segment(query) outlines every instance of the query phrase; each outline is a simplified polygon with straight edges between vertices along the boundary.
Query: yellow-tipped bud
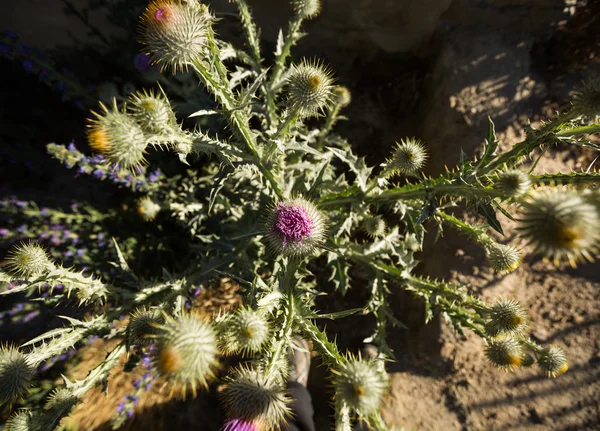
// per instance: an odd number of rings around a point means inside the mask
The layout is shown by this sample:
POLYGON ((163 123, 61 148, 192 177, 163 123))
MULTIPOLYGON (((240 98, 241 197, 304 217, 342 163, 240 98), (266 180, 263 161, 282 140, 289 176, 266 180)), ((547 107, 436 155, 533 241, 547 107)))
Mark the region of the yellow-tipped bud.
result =
POLYGON ((584 83, 582 87, 572 93, 573 101, 573 110, 579 115, 581 115, 591 122, 597 121, 600 117, 600 78, 590 78, 587 83, 584 83))
POLYGON ((495 189, 504 197, 518 197, 526 194, 531 186, 531 180, 528 174, 522 171, 515 169, 507 170, 499 174, 494 186, 495 189))
POLYGON ((142 128, 136 122, 133 118, 127 115, 124 111, 120 111, 117 107, 116 101, 113 99, 112 109, 108 109, 104 104, 100 103, 101 113, 93 112, 96 118, 90 121, 88 132, 88 142, 91 148, 101 154, 111 163, 126 169, 134 169, 144 164, 145 160, 144 154, 148 144, 142 128))
POLYGON ((307 117, 316 116, 326 107, 331 104, 333 95, 333 80, 331 76, 331 72, 319 62, 305 60, 300 63, 292 66, 288 79, 288 102, 291 109, 297 112, 302 117, 307 117))
POLYGON ((293 0, 292 4, 297 15, 304 19, 310 19, 316 17, 320 13, 321 9, 321 0, 293 0))
POLYGON ((413 138, 400 141, 395 149, 390 160, 388 160, 387 165, 388 170, 393 173, 397 173, 409 176, 416 176, 423 168, 428 158, 428 154, 424 144, 420 141, 413 138))
POLYGON ((152 92, 143 91, 130 96, 130 111, 134 118, 144 131, 151 134, 160 134, 169 130, 169 128, 176 124, 176 118, 169 102, 164 94, 156 95, 152 92))
POLYGON ((223 342, 223 350, 228 354, 241 353, 245 355, 258 353, 269 341, 271 334, 271 330, 269 322, 264 314, 258 311, 246 308, 240 308, 228 316, 219 324, 220 336, 223 342))
POLYGON ((21 353, 17 348, 10 346, 4 346, 0 348, 0 405, 8 403, 21 396, 29 389, 33 375, 34 367, 25 354, 21 353))
POLYGON ((141 218, 146 222, 154 220, 160 211, 161 209, 160 205, 154 202, 150 197, 146 196, 138 200, 137 207, 137 211, 141 218))
POLYGON ((485 326, 486 333, 493 337, 503 333, 509 333, 513 332, 518 333, 523 332, 527 327, 528 319, 524 309, 518 302, 508 299, 501 299, 492 305, 489 309, 485 326))
POLYGON ((564 373, 568 370, 568 361, 565 352, 559 347, 551 344, 550 346, 542 350, 538 358, 538 365, 544 374, 550 377, 556 377, 564 373))
POLYGON ((521 252, 513 246, 494 243, 487 247, 487 256, 490 267, 500 274, 511 272, 518 268, 521 264, 523 259, 521 252))
POLYGON ((488 359, 492 364, 507 371, 517 367, 521 366, 525 358, 525 353, 523 347, 519 341, 509 336, 502 336, 497 338, 489 339, 485 352, 488 359))

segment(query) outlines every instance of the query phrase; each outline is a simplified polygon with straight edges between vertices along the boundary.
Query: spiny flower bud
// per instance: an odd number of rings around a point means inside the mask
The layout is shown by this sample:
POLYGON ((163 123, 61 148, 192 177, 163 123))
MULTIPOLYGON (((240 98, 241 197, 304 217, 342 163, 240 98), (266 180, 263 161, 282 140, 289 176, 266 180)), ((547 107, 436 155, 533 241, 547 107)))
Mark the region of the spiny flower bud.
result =
POLYGON ((572 93, 573 101, 573 109, 578 115, 582 115, 587 118, 591 122, 595 122, 600 116, 600 78, 590 78, 587 83, 584 83, 582 87, 572 93))
POLYGON ((384 234, 385 236, 386 226, 385 222, 381 216, 377 215, 376 216, 370 217, 365 220, 363 224, 363 228, 366 233, 373 238, 382 237, 384 234))
POLYGON ((493 337, 499 335, 497 334, 514 332, 518 333, 522 332, 526 329, 528 320, 524 309, 519 303, 510 299, 502 299, 493 304, 489 309, 487 319, 485 326, 485 330, 487 334, 493 337))
POLYGON ((507 170, 499 174, 494 186, 495 189, 504 197, 518 197, 526 194, 531 186, 531 180, 528 174, 522 171, 515 169, 507 170))
POLYGON ((391 172, 398 173, 409 176, 414 176, 418 174, 424 166, 428 156, 425 145, 420 141, 413 138, 400 141, 392 154, 392 158, 387 163, 387 167, 391 172))
POLYGON ((555 190, 541 191, 531 195, 529 199, 522 203, 521 216, 518 228, 522 236, 534 246, 535 250, 553 258, 556 264, 565 257, 573 267, 578 260, 588 259, 593 261, 592 254, 596 252, 600 238, 600 217, 595 206, 573 191, 563 191, 555 190))
POLYGON ((497 272, 500 273, 505 273, 512 272, 520 266, 523 258, 521 252, 516 248, 508 245, 493 243, 487 247, 487 257, 489 266, 497 272))
POLYGON ((117 108, 116 100, 113 99, 112 109, 109 110, 103 103, 100 103, 101 113, 93 112, 95 118, 90 121, 87 134, 90 147, 104 156, 112 164, 128 169, 136 168, 145 163, 144 153, 148 144, 142 129, 133 118, 128 115, 117 108))
POLYGON ((509 336, 502 336, 497 338, 489 339, 485 352, 488 360, 494 365, 507 371, 522 365, 525 355, 523 348, 519 341, 509 336))
POLYGON ((4 430, 7 431, 31 431, 34 427, 34 423, 32 415, 30 410, 25 409, 21 409, 12 415, 6 422, 4 430))
POLYGON ((348 107, 352 99, 350 91, 344 86, 338 86, 333 87, 333 102, 342 108, 348 107))
POLYGON ((29 389, 33 375, 34 370, 33 366, 25 355, 17 350, 17 348, 10 346, 2 346, 0 349, 0 405, 7 403, 22 395, 29 389))
POLYGON ((313 18, 319 14, 321 10, 321 0, 294 0, 292 3, 295 11, 297 15, 304 19, 309 19, 313 18))
POLYGON ((333 384, 336 396, 341 401, 348 405, 351 408, 361 417, 366 417, 376 412, 379 408, 388 386, 388 378, 383 367, 379 367, 378 360, 363 360, 358 358, 350 357, 336 369, 332 370, 333 374, 333 384))
POLYGON ((538 358, 538 364, 543 373, 550 377, 556 377, 564 373, 568 370, 568 361, 565 352, 559 347, 551 344, 549 347, 542 349, 538 358))
POLYGON ((175 391, 175 385, 179 383, 183 384, 181 391, 184 397, 189 385, 195 397, 197 386, 206 387, 208 378, 213 376, 212 368, 217 365, 217 356, 218 352, 215 332, 209 324, 191 315, 182 315, 176 319, 168 316, 164 325, 160 326, 160 336, 156 338, 157 342, 152 357, 154 365, 160 374, 173 381, 175 391))
POLYGON ((206 57, 208 51, 209 41, 213 19, 206 5, 202 4, 196 0, 153 0, 142 14, 140 22, 140 42, 147 45, 147 50, 152 56, 151 63, 159 63, 162 68, 171 67, 173 71, 186 70, 189 65, 206 57))
POLYGON ((39 244, 32 242, 27 243, 23 243, 13 248, 10 252, 6 260, 6 264, 9 272, 15 276, 27 279, 34 279, 52 270, 54 266, 51 261, 46 252, 39 244))
POLYGON ((285 389, 281 384, 278 378, 273 375, 268 376, 256 369, 241 367, 228 376, 220 396, 228 418, 235 419, 242 419, 255 424, 260 431, 270 431, 278 429, 290 413, 288 405, 290 400, 285 394, 285 389))
POLYGON ((162 332, 160 328, 164 323, 164 317, 160 310, 155 308, 150 309, 139 309, 134 312, 131 317, 127 328, 127 332, 130 342, 138 346, 145 346, 153 342, 156 337, 162 332))
POLYGON ((60 412, 65 414, 65 415, 69 413, 74 406, 79 403, 80 399, 74 395, 72 390, 65 388, 58 388, 52 392, 47 401, 44 407, 47 410, 52 410, 56 412, 60 412))
POLYGON ((258 353, 270 338, 271 332, 269 323, 265 315, 258 311, 246 308, 240 308, 226 318, 219 326, 222 328, 221 337, 223 341, 223 349, 227 354, 240 353, 244 355, 258 353))
POLYGON ((159 95, 155 95, 152 91, 148 92, 144 90, 142 93, 136 93, 130 97, 130 111, 134 118, 144 131, 150 134, 159 134, 163 133, 176 123, 176 119, 170 104, 163 92, 159 95))
POLYGON ((292 65, 290 73, 288 77, 288 102, 292 110, 297 112, 302 117, 307 117, 316 116, 327 106, 331 104, 332 98, 333 81, 330 70, 322 65, 321 62, 311 61, 305 59, 300 64, 292 65))
POLYGON ((160 205, 154 202, 150 197, 146 196, 138 200, 137 205, 137 211, 141 218, 146 222, 154 220, 160 211, 161 209, 160 205))
POLYGON ((323 215, 314 204, 302 198, 294 199, 277 203, 266 218, 266 226, 267 234, 265 238, 268 245, 274 253, 288 257, 301 257, 313 254, 316 249, 325 241, 325 224, 323 215))

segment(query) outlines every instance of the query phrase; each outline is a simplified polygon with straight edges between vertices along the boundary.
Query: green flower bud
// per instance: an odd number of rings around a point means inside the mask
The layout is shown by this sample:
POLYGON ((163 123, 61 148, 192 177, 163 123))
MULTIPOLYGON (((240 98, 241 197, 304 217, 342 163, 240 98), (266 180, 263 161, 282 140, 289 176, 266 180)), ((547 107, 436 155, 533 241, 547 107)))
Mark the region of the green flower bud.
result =
POLYGON ((221 338, 223 341, 223 350, 228 354, 233 354, 240 353, 245 355, 258 353, 268 342, 271 336, 271 331, 269 322, 264 314, 258 311, 246 308, 240 308, 225 318, 219 325, 221 329, 221 338))
POLYGON ((142 15, 140 22, 140 42, 147 46, 146 51, 152 55, 151 62, 160 64, 163 69, 170 67, 174 72, 178 70, 186 70, 189 65, 202 60, 207 56, 213 18, 206 5, 194 0, 154 0, 148 6, 142 15))
POLYGON ((100 102, 101 113, 93 112, 96 118, 90 121, 87 136, 90 147, 104 156, 112 164, 128 169, 134 169, 146 163, 144 155, 148 144, 142 128, 137 124, 135 120, 124 112, 120 112, 114 99, 110 111, 105 105, 100 102))
POLYGON ((4 346, 0 348, 0 405, 8 403, 21 396, 29 389, 33 375, 34 369, 33 364, 28 359, 26 355, 18 351, 17 348, 10 346, 4 346))
POLYGON ((487 257, 489 266, 497 272, 500 273, 505 273, 512 272, 520 266, 522 262, 522 255, 518 249, 509 245, 493 243, 487 247, 487 257))
POLYGON ((197 386, 206 387, 208 378, 213 376, 212 368, 216 366, 218 353, 216 335, 211 325, 191 315, 182 315, 176 319, 168 316, 165 323, 159 327, 161 334, 155 339, 157 343, 152 353, 152 357, 154 365, 161 375, 173 382, 173 392, 177 384, 182 384, 181 393, 185 396, 189 386, 195 397, 197 386))
POLYGON ((356 412, 361 417, 366 417, 375 413, 380 409, 382 400, 386 392, 388 385, 388 377, 383 367, 379 366, 378 360, 363 360, 356 358, 350 357, 336 369, 332 370, 333 374, 333 384, 336 398, 343 402, 356 412))
POLYGON ((523 347, 519 341, 509 336, 500 336, 500 337, 487 340, 487 344, 485 352, 487 359, 494 365, 507 371, 511 370, 515 367, 521 366, 525 358, 525 353, 523 347))
POLYGON ((587 83, 584 83, 582 87, 572 93, 573 101, 573 109, 578 115, 582 115, 591 122, 597 121, 600 117, 600 78, 590 78, 587 83))
POLYGON ((324 67, 321 63, 314 61, 309 61, 305 59, 300 64, 292 65, 290 73, 287 80, 288 86, 288 104, 292 110, 298 112, 300 117, 308 117, 317 116, 323 109, 331 104, 333 95, 333 81, 330 70, 324 67))
POLYGON ((381 237, 385 235, 386 227, 385 222, 381 216, 377 215, 376 216, 370 217, 365 220, 363 224, 363 228, 366 233, 373 238, 381 237))
POLYGON ((522 171, 516 169, 512 169, 500 173, 493 187, 499 192, 502 197, 518 197, 526 194, 531 186, 531 180, 528 174, 522 171))
POLYGON ((65 415, 69 413, 75 405, 79 403, 80 399, 74 395, 72 390, 65 388, 58 388, 53 391, 50 395, 44 407, 47 410, 51 410, 58 413, 65 415))
POLYGON ((260 431, 270 431, 279 430, 281 425, 290 414, 288 405, 291 400, 285 394, 285 389, 278 378, 273 374, 267 376, 257 369, 241 367, 228 376, 220 395, 227 417, 233 419, 242 419, 254 423, 260 431))
POLYGON ((519 333, 524 331, 527 327, 528 319, 523 307, 517 302, 509 299, 501 299, 491 306, 488 311, 487 320, 485 324, 485 330, 488 335, 494 337, 502 333, 509 333, 514 332, 519 333))
POLYGON ((548 347, 543 349, 540 353, 538 359, 538 365, 544 374, 550 377, 554 378, 564 373, 568 370, 568 361, 565 353, 559 346, 551 345, 548 347))
POLYGON ((320 13, 321 9, 321 0, 293 0, 292 4, 297 15, 304 19, 310 19, 316 17, 320 13))
POLYGON ((21 409, 14 413, 6 422, 4 430, 7 431, 31 431, 35 429, 31 411, 27 409, 21 409))
POLYGON ((299 197, 294 199, 278 203, 271 209, 266 217, 265 226, 267 232, 265 239, 267 245, 274 254, 290 257, 303 257, 311 255, 321 246, 325 239, 326 229, 324 217, 320 210, 309 201, 299 197))
POLYGON ((155 95, 152 91, 148 92, 144 90, 142 93, 137 93, 130 96, 130 104, 129 108, 132 115, 145 132, 152 134, 161 134, 170 129, 176 122, 176 118, 169 102, 163 92, 159 95, 155 95))
POLYGON ((401 143, 397 143, 397 146, 393 153, 392 158, 387 163, 388 170, 394 173, 398 173, 409 176, 416 176, 423 168, 428 157, 426 149, 422 142, 413 138, 414 139, 401 140, 401 143))
POLYGON ((600 218, 597 208, 575 192, 554 189, 547 191, 539 191, 533 194, 522 204, 521 215, 518 228, 522 236, 534 246, 535 250, 553 258, 556 264, 565 257, 572 266, 584 259, 593 260, 592 256, 597 251, 600 240, 600 218))
POLYGON ((154 202, 150 197, 146 196, 138 200, 137 205, 137 211, 140 216, 145 222, 153 221, 161 210, 161 206, 154 202))
POLYGON ((6 264, 10 273, 14 276, 23 278, 29 280, 34 279, 51 271, 54 267, 48 255, 41 245, 33 242, 23 243, 14 247, 10 252, 6 260, 6 264))
POLYGON ((155 307, 150 309, 139 309, 134 312, 131 317, 127 329, 127 334, 131 343, 138 346, 145 346, 153 342, 156 337, 162 333, 161 327, 164 323, 164 317, 161 311, 155 307))

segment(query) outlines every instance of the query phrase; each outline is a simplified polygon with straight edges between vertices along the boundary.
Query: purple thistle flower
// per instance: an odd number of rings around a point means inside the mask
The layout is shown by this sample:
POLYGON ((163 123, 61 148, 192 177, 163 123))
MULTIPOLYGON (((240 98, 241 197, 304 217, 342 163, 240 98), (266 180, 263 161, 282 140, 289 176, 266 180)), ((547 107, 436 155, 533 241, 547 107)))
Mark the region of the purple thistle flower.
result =
POLYGON ((300 257, 312 254, 315 250, 325 239, 325 227, 323 216, 314 204, 302 198, 295 199, 278 203, 270 212, 266 221, 267 234, 265 238, 271 250, 278 254, 290 257, 300 257))
POLYGON ((289 242, 300 242, 305 238, 311 235, 314 229, 313 223, 305 208, 295 205, 289 205, 278 203, 275 216, 276 220, 272 228, 274 232, 282 238, 284 246, 289 242))
POLYGON ((223 425, 220 431, 258 431, 258 428, 255 423, 244 419, 228 419, 223 425))
POLYGON ((149 54, 145 53, 140 53, 136 55, 134 59, 134 63, 135 67, 138 71, 143 72, 147 70, 151 67, 151 63, 150 61, 151 57, 149 54))

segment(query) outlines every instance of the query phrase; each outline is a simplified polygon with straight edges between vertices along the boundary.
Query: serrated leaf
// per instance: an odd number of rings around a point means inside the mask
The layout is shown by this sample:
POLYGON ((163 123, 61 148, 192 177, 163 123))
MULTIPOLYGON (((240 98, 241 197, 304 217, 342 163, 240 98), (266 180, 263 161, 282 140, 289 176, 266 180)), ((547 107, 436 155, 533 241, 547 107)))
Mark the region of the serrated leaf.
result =
POLYGON ((283 48, 285 43, 284 41, 284 37, 282 29, 280 29, 278 34, 275 52, 275 57, 278 58, 283 52, 283 48))
POLYGON ((481 202, 477 204, 477 212, 481 215, 486 218, 487 223, 495 230, 501 234, 504 235, 502 227, 496 216, 496 214, 491 204, 489 203, 481 203, 481 202))
POLYGON ((257 76, 255 80, 250 87, 249 87, 244 91, 242 96, 239 101, 238 108, 242 108, 249 104, 251 100, 262 83, 269 69, 265 69, 261 74, 257 76))
POLYGON ((341 160, 346 163, 350 170, 356 174, 356 182, 360 190, 364 192, 368 191, 368 181, 373 168, 366 165, 364 157, 360 158, 354 154, 350 149, 344 150, 332 147, 327 147, 328 151, 332 153, 341 160))

